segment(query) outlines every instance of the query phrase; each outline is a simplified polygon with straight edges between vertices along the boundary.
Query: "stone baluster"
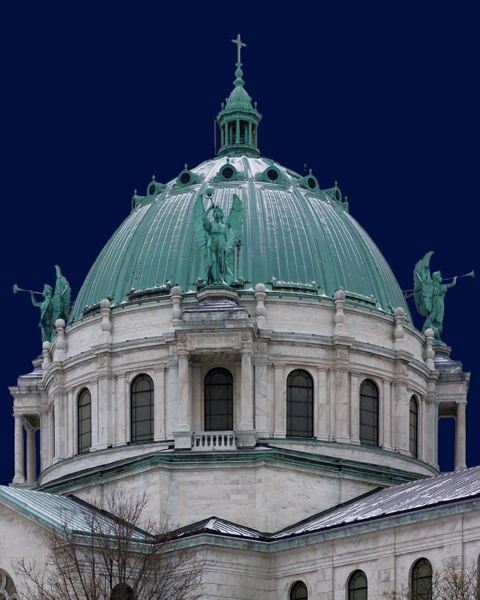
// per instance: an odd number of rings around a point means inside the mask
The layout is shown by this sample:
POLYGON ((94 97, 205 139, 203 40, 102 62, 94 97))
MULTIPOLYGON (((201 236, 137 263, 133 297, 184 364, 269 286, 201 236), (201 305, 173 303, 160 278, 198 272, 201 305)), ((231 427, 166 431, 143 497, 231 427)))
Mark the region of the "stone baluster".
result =
POLYGON ((259 328, 264 327, 266 322, 266 309, 264 305, 264 301, 266 296, 266 288, 264 284, 258 283, 255 287, 255 292, 256 306, 255 313, 257 324, 259 328))
POLYGON ((105 298, 100 303, 100 311, 102 318, 101 326, 102 334, 102 338, 105 343, 110 343, 112 340, 111 332, 112 326, 110 318, 111 316, 111 302, 105 298))
POLYGON ((43 354, 42 370, 45 371, 51 363, 52 361, 50 351, 50 342, 46 341, 42 343, 42 356, 43 354))
POLYGON ((394 344, 394 351, 403 350, 403 345, 404 345, 403 341, 405 333, 403 328, 405 317, 405 310, 401 307, 397 307, 394 312, 395 316, 394 344))
POLYGON ((66 349, 66 341, 64 329, 65 329, 65 321, 62 319, 57 319, 55 323, 55 327, 57 335, 55 346, 55 350, 56 354, 55 359, 60 362, 65 360, 67 358, 66 349))
POLYGON ((177 321, 181 319, 182 315, 181 303, 182 297, 182 289, 178 286, 174 286, 171 291, 172 303, 173 303, 172 316, 172 321, 177 321))
POLYGON ((14 459, 15 475, 13 481, 14 484, 20 484, 25 482, 24 469, 24 448, 23 421, 22 415, 14 414, 15 423, 14 438, 14 459))
POLYGON ((433 359, 435 353, 433 349, 434 333, 433 329, 428 328, 425 332, 426 344, 425 359, 426 365, 428 369, 433 370, 435 367, 433 359))

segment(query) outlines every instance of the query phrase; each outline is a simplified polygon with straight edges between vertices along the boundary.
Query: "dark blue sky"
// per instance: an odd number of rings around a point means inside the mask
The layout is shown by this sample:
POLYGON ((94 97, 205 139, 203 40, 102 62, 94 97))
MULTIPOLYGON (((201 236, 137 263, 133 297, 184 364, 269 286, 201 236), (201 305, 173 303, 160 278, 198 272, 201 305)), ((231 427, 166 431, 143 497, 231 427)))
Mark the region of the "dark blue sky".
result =
MULTIPOLYGON (((128 214, 134 187, 143 195, 153 173, 163 183, 177 176, 186 162, 192 167, 213 155, 213 120, 233 87, 236 53, 231 40, 240 32, 247 46, 242 55, 245 85, 264 117, 258 130, 261 153, 300 173, 306 163, 326 189, 336 181, 349 199, 351 213, 366 229, 388 260, 403 290, 412 288, 412 267, 428 250, 435 250, 431 267, 446 277, 479 269, 477 204, 479 159, 478 14, 473 4, 364 2, 290 3, 283 8, 277 3, 168 3, 90 3, 7 3, 0 10, 3 67, 2 122, 3 256, 3 363, 0 394, 2 460, 0 483, 9 483, 13 476, 13 433, 12 402, 6 386, 15 385, 17 375, 31 371, 31 362, 40 352, 39 315, 26 294, 12 295, 12 284, 41 291, 44 283, 54 283, 56 263, 69 280, 75 297, 92 263, 114 230, 128 214)), ((467 460, 469 467, 479 463, 480 375, 476 373, 478 282, 468 277, 447 293, 444 339, 453 348, 452 357, 463 362, 465 371, 473 371, 468 404, 467 460)), ((440 443, 442 468, 453 466, 453 438, 442 425, 440 443)), ((423 319, 414 313, 415 324, 421 329, 423 319)))

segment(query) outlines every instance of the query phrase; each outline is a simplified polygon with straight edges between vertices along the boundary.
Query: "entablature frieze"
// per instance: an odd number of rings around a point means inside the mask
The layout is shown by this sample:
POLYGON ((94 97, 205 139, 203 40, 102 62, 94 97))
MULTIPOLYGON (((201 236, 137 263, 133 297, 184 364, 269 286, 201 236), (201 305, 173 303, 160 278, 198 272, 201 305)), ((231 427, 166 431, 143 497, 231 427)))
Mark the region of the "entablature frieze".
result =
POLYGON ((212 332, 196 332, 180 333, 178 337, 178 353, 183 352, 190 354, 195 354, 235 352, 239 353, 244 345, 252 340, 252 334, 246 331, 242 332, 238 331, 227 331, 223 330, 212 332))

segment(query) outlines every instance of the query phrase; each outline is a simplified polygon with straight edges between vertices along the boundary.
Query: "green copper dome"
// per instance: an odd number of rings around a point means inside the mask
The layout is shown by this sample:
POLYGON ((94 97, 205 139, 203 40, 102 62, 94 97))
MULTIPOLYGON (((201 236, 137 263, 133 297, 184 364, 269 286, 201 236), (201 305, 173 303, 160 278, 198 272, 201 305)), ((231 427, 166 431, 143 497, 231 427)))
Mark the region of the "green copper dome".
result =
POLYGON ((184 292, 196 291, 205 263, 204 253, 197 245, 192 214, 197 197, 208 188, 213 189, 215 202, 219 204, 225 215, 229 214, 235 194, 242 200, 244 214, 241 240, 230 266, 236 289, 251 290, 258 283, 264 283, 272 293, 309 295, 318 298, 334 296, 336 290, 344 289, 348 301, 392 314, 396 307, 403 307, 410 322, 409 311, 399 286, 385 259, 366 232, 350 215, 337 187, 323 191, 318 188, 318 182, 312 174, 302 177, 269 159, 246 156, 222 156, 205 162, 191 170, 187 168, 174 180, 164 186, 152 180, 146 197, 134 196, 132 212, 108 241, 89 273, 79 293, 70 317, 70 322, 77 321, 97 307, 102 299, 109 298, 113 306, 168 294, 172 286, 179 285, 184 292))

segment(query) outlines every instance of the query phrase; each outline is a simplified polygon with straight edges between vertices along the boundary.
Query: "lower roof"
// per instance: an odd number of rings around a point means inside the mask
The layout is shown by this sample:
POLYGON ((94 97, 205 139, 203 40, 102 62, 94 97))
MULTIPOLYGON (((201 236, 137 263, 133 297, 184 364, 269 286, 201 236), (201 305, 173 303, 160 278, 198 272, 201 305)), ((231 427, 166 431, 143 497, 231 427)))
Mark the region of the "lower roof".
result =
MULTIPOLYGON (((267 534, 216 517, 212 517, 172 532, 171 539, 179 539, 204 534, 237 538, 254 541, 271 542, 312 534, 341 527, 359 525, 381 518, 386 518, 473 500, 480 497, 480 466, 416 481, 372 492, 307 519, 273 534, 267 534)), ((80 533, 90 534, 89 521, 92 514, 98 513, 98 509, 76 498, 13 487, 0 486, 0 502, 22 513, 47 527, 63 528, 68 522, 68 530, 80 533)), ((148 533, 138 530, 137 541, 152 539, 148 533)), ((102 512, 100 517, 108 529, 111 515, 102 512)))

